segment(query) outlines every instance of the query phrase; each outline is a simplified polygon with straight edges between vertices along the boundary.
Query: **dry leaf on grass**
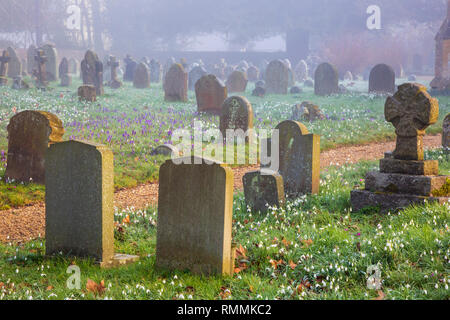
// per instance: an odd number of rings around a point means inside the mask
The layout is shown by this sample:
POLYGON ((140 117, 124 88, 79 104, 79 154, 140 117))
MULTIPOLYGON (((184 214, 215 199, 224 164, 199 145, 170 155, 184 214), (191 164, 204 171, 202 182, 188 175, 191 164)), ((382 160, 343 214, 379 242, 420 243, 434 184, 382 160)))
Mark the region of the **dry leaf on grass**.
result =
POLYGON ((95 295, 102 295, 105 290, 104 281, 103 279, 100 283, 101 284, 98 284, 92 280, 90 279, 87 280, 86 288, 88 292, 92 292, 95 295))
POLYGON ((383 300, 385 299, 385 295, 383 291, 379 290, 376 292, 378 293, 378 297, 377 297, 371 300, 383 300))

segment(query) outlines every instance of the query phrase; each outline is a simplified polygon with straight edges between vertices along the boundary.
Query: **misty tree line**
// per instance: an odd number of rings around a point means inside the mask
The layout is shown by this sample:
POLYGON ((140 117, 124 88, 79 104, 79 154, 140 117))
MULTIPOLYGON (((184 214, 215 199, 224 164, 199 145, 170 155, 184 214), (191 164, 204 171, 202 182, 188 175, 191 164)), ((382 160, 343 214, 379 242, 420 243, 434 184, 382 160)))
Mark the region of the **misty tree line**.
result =
POLYGON ((447 0, 274 0, 90 0, 0 0, 0 34, 17 35, 24 47, 34 43, 38 45, 46 41, 54 42, 58 47, 78 49, 93 48, 102 53, 106 48, 115 51, 122 52, 131 47, 143 52, 150 50, 182 50, 194 35, 205 33, 215 33, 222 34, 228 43, 244 47, 250 43, 267 37, 286 33, 287 31, 300 29, 314 36, 333 38, 351 33, 366 32, 367 6, 376 4, 381 7, 383 28, 379 33, 390 33, 393 27, 405 24, 413 28, 435 32, 445 16, 447 0), (66 27, 68 16, 67 7, 76 4, 80 9, 80 28, 72 31, 66 27))

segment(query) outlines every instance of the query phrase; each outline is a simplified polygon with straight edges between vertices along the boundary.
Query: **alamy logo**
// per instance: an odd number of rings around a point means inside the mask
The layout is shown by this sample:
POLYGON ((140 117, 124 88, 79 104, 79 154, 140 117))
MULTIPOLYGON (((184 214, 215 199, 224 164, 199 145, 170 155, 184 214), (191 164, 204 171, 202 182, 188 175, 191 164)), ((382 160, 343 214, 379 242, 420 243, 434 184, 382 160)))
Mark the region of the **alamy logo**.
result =
POLYGON ((69 16, 66 21, 66 27, 70 30, 74 30, 78 31, 81 30, 81 10, 79 6, 75 5, 71 5, 67 8, 66 12, 69 16))
POLYGON ((379 6, 376 5, 372 5, 367 8, 367 14, 371 15, 367 18, 367 28, 370 30, 380 30, 381 28, 381 10, 379 6))
POLYGON ((68 279, 66 283, 68 289, 71 290, 80 290, 81 288, 81 271, 79 267, 75 265, 72 265, 67 268, 66 273, 68 274, 72 274, 68 279))

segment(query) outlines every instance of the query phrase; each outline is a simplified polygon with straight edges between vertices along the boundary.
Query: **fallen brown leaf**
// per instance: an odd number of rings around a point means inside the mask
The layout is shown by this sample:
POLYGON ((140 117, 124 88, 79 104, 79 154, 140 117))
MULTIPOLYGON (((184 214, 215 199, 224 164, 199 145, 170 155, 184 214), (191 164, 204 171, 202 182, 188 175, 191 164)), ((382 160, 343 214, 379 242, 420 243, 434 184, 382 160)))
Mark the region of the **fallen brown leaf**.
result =
POLYGON ((102 295, 105 290, 104 281, 103 279, 100 283, 101 284, 98 284, 92 280, 90 279, 87 280, 86 289, 90 292, 91 292, 95 295, 102 295))

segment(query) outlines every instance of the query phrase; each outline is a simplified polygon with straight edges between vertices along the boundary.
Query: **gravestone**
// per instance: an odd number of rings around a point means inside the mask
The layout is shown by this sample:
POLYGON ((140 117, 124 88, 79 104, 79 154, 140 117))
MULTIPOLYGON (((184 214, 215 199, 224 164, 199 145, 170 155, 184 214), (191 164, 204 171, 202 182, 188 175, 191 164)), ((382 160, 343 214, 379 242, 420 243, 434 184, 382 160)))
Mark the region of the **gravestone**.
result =
POLYGON ((266 91, 263 87, 257 86, 256 86, 252 93, 252 96, 261 97, 261 98, 265 96, 266 92, 266 91))
POLYGON ((448 114, 444 120, 443 125, 442 144, 443 148, 447 149, 447 151, 450 151, 450 114, 448 114))
POLYGON ((59 75, 61 82, 61 86, 66 87, 70 86, 72 82, 72 79, 70 74, 69 73, 69 65, 68 60, 64 57, 61 61, 60 65, 59 66, 59 75))
POLYGON ((150 76, 148 68, 145 63, 141 62, 137 67, 135 71, 133 85, 135 88, 142 89, 149 88, 150 86, 150 76))
POLYGON ((261 171, 255 171, 246 173, 243 178, 243 182, 246 205, 250 207, 252 213, 260 212, 262 213, 266 213, 270 207, 281 207, 285 202, 284 184, 282 176, 277 173, 263 168, 261 171))
POLYGON ((207 72, 203 67, 199 66, 195 66, 189 73, 189 85, 188 83, 189 90, 195 90, 195 87, 198 80, 204 76, 207 75, 207 72))
POLYGON ((50 44, 46 44, 40 49, 44 50, 44 53, 47 58, 46 64, 45 66, 47 81, 55 81, 58 79, 58 75, 57 64, 58 56, 56 48, 52 45, 50 44))
POLYGON ((320 136, 313 134, 309 134, 308 130, 302 123, 288 120, 279 124, 276 128, 279 132, 279 172, 283 178, 285 194, 287 198, 295 198, 301 195, 308 194, 316 194, 319 192, 320 178, 320 136))
POLYGON ((289 78, 289 70, 285 62, 279 60, 275 60, 270 62, 266 70, 265 74, 266 92, 269 94, 288 94, 289 78))
POLYGON ((45 56, 45 51, 39 48, 36 52, 35 60, 37 65, 37 69, 33 71, 36 78, 36 84, 37 88, 44 89, 47 87, 48 83, 48 78, 46 77, 50 74, 46 71, 46 67, 48 59, 46 55, 45 56))
POLYGON ((171 157, 173 156, 178 157, 179 155, 179 151, 175 146, 167 144, 165 144, 159 146, 153 150, 152 151, 150 154, 152 156, 157 156, 161 155, 167 157, 171 157))
POLYGON ((222 106, 228 94, 227 89, 223 82, 213 75, 204 75, 196 82, 195 86, 195 90, 198 109, 199 113, 205 112, 219 115, 221 114, 222 106))
POLYGON ((176 59, 174 57, 170 57, 166 62, 163 69, 163 83, 166 75, 169 70, 172 66, 172 65, 176 64, 176 59))
POLYGON ((10 58, 8 66, 8 77, 13 78, 18 77, 16 76, 21 76, 22 72, 22 68, 20 60, 17 55, 16 51, 11 47, 8 47, 7 50, 10 58))
POLYGON ((119 68, 119 63, 114 56, 109 56, 109 58, 107 64, 110 68, 110 71, 111 79, 109 83, 109 86, 114 89, 119 89, 123 85, 121 81, 118 79, 117 70, 118 66, 119 68))
POLYGON ((295 69, 296 79, 301 82, 304 82, 308 77, 309 72, 307 63, 303 60, 301 60, 297 65, 295 69))
POLYGON ((70 58, 68 62, 69 64, 69 73, 73 75, 78 75, 78 67, 79 63, 77 59, 74 58, 70 58))
POLYGON ((7 76, 8 72, 8 67, 10 59, 9 55, 7 50, 4 50, 2 55, 0 58, 0 86, 3 86, 8 84, 8 80, 7 76))
POLYGON ((432 202, 444 203, 450 200, 449 194, 434 196, 435 191, 440 191, 450 177, 438 175, 438 161, 432 160, 424 160, 423 139, 426 128, 438 120, 439 110, 438 100, 431 97, 424 86, 420 84, 406 83, 398 87, 398 90, 393 97, 388 97, 385 106, 385 115, 386 121, 391 122, 396 129, 397 143, 395 151, 391 153, 386 153, 384 159, 380 160, 380 171, 367 173, 365 190, 355 190, 351 192, 351 201, 354 212, 369 207, 378 208, 383 212, 405 208, 412 204, 423 204, 425 200, 432 202))
POLYGON ((23 80, 22 76, 17 76, 13 79, 13 83, 12 88, 17 90, 24 89, 29 89, 30 87, 29 83, 24 80, 23 80))
POLYGON ((250 66, 247 70, 247 75, 248 79, 250 82, 254 82, 258 81, 260 76, 260 72, 258 68, 254 66, 250 66))
POLYGON ((27 60, 23 59, 21 59, 21 64, 22 68, 21 69, 22 71, 21 76, 28 76, 27 69, 27 60))
POLYGON ((161 82, 163 74, 163 68, 160 62, 156 60, 152 59, 150 62, 150 78, 152 83, 157 83, 161 82))
POLYGON ((245 92, 247 85, 248 81, 246 76, 244 72, 240 71, 234 71, 228 78, 226 82, 226 87, 227 85, 228 92, 232 93, 237 92, 245 92))
POLYGON ((393 69, 389 66, 385 64, 378 64, 371 70, 369 78, 369 93, 388 94, 394 94, 395 90, 395 73, 393 69))
POLYGON ((301 88, 297 86, 292 86, 294 87, 291 87, 289 91, 291 95, 292 94, 301 94, 303 92, 301 88))
POLYGON ((188 100, 187 94, 188 88, 188 75, 181 64, 174 64, 169 70, 166 75, 164 82, 165 100, 171 102, 176 101, 187 102, 188 100))
POLYGON ((196 274, 208 275, 233 275, 234 269, 235 249, 232 245, 233 184, 233 171, 226 165, 200 158, 183 158, 182 160, 193 164, 183 164, 177 165, 171 160, 166 161, 160 168, 159 180, 158 219, 156 249, 156 267, 172 270, 188 270, 196 274))
POLYGON ((328 63, 321 63, 317 68, 315 72, 314 86, 315 94, 321 96, 325 96, 339 93, 339 75, 337 69, 332 65, 328 63))
POLYGON ((236 130, 241 129, 244 133, 249 130, 253 129, 253 111, 252 107, 250 103, 245 97, 237 96, 233 96, 226 99, 223 104, 221 113, 220 122, 220 130, 225 140, 226 138, 226 130, 236 130))
POLYGON ((291 68, 288 68, 288 80, 289 78, 288 85, 290 87, 295 85, 296 78, 295 80, 295 75, 291 68))
POLYGON ((64 129, 61 120, 56 116, 48 112, 40 111, 23 111, 12 117, 7 128, 8 134, 8 149, 7 166, 5 174, 5 179, 13 179, 19 182, 30 183, 28 182, 39 183, 44 183, 45 179, 45 153, 48 147, 55 143, 61 142, 64 134, 64 129))
POLYGON ((103 145, 72 140, 52 145, 47 152, 45 166, 46 172, 45 176, 46 194, 45 200, 46 206, 46 255, 62 254, 84 258, 92 258, 103 267, 116 266, 136 261, 138 256, 114 255, 114 177, 113 154, 109 148, 103 145))
POLYGON ((89 102, 95 102, 97 97, 96 90, 95 86, 91 85, 83 85, 78 88, 78 96, 80 101, 89 102))
POLYGON ((37 54, 37 48, 33 45, 32 45, 28 48, 27 53, 27 69, 28 74, 32 75, 34 71, 35 70, 37 69, 37 65, 36 62, 35 57, 37 54))
POLYGON ((128 54, 124 60, 125 64, 125 71, 123 79, 125 81, 132 82, 134 79, 134 74, 137 66, 137 62, 133 59, 128 54))
POLYGON ((103 81, 103 63, 99 59, 96 53, 90 50, 88 50, 85 55, 84 59, 81 63, 81 68, 83 83, 85 85, 91 85, 95 86, 96 90, 96 95, 100 96, 104 94, 103 81))
POLYGON ((323 113, 317 105, 311 102, 307 101, 303 102, 302 101, 302 104, 298 104, 293 107, 293 113, 292 120, 297 121, 307 121, 312 122, 318 120, 323 120, 325 119, 325 115, 323 113))

